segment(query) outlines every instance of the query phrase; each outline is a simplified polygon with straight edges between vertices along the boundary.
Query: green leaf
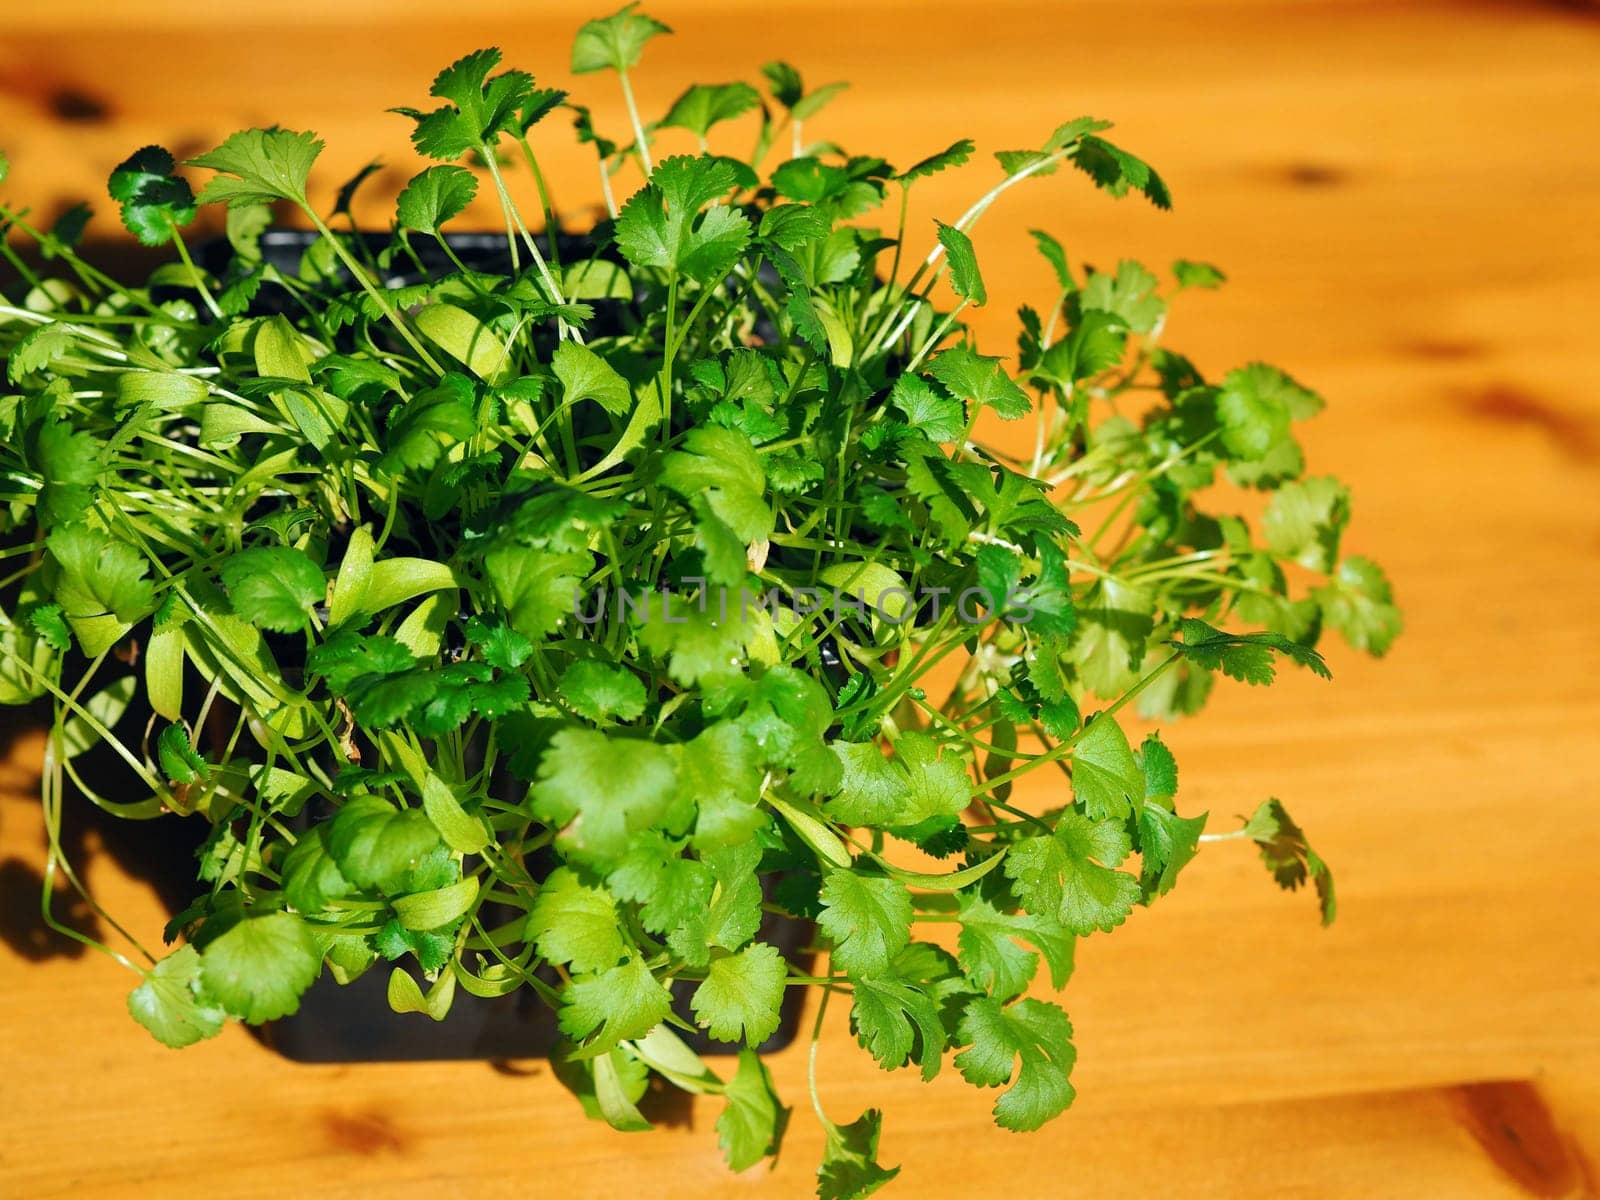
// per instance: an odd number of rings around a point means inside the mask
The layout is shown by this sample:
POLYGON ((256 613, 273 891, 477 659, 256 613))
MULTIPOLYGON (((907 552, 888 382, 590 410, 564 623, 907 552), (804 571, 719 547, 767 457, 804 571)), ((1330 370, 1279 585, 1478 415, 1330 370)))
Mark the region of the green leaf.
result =
POLYGON ((420 332, 481 379, 491 384, 504 384, 514 375, 515 365, 510 344, 495 330, 464 309, 448 303, 432 303, 413 314, 412 322, 420 332))
POLYGON ((924 1081, 931 1080, 938 1072, 945 1043, 945 1035, 933 997, 915 984, 893 977, 859 978, 853 982, 852 1023, 860 1043, 885 1070, 902 1067, 915 1053, 924 1081))
POLYGON ((602 1117, 611 1127, 623 1132, 644 1132, 653 1128, 639 1111, 632 1096, 632 1074, 625 1076, 617 1064, 617 1051, 612 1051, 593 1059, 596 1099, 602 1117))
POLYGON ((797 100, 791 108, 791 115, 795 121, 805 121, 814 116, 840 93, 849 87, 849 82, 837 81, 819 86, 797 100))
POLYGON ((588 553, 557 553, 513 545, 491 550, 484 558, 484 569, 496 599, 503 609, 512 628, 530 639, 539 640, 553 632, 574 609, 574 603, 593 561, 588 553))
MULTIPOLYGON (((6 366, 7 378, 13 383, 19 383, 28 373, 40 371, 51 366, 71 349, 77 336, 76 330, 64 322, 54 321, 38 326, 25 336, 10 350, 6 366)), ((60 424, 65 429, 64 423, 51 422, 52 425, 60 424)))
POLYGON ((940 152, 919 161, 906 170, 894 176, 895 181, 907 186, 919 179, 966 163, 975 149, 975 145, 971 139, 962 139, 940 152))
POLYGON ((457 923, 471 908, 478 895, 479 883, 475 876, 467 876, 443 887, 394 898, 392 905, 396 916, 403 928, 410 930, 433 930, 457 923))
POLYGON ((960 892, 958 954, 962 969, 968 978, 998 1000, 1008 1000, 1024 991, 1033 978, 1039 957, 1016 944, 1019 939, 1035 946, 1048 964, 1053 988, 1059 991, 1066 985, 1074 965, 1074 939, 1049 913, 1035 914, 1011 911, 999 907, 977 888, 960 892))
POLYGON ((770 208, 763 214, 758 229, 758 237, 792 253, 811 243, 825 239, 830 235, 830 225, 825 216, 809 204, 781 204, 770 208))
POLYGON ((158 758, 165 778, 175 784, 193 784, 209 777, 209 765, 193 748, 186 728, 179 724, 171 724, 163 729, 157 740, 158 758))
POLYGON ((126 371, 117 376, 117 396, 119 409, 130 409, 145 406, 154 411, 173 412, 192 408, 205 400, 209 393, 204 381, 192 376, 162 371, 126 371))
POLYGON ((1090 720, 1072 749, 1072 784, 1075 798, 1091 820, 1099 821, 1108 817, 1123 818, 1133 812, 1133 802, 1144 798, 1145 781, 1124 733, 1112 717, 1103 715, 1090 720))
POLYGON ((878 1110, 867 1110, 860 1118, 845 1127, 826 1122, 823 1160, 817 1170, 819 1200, 859 1200, 877 1191, 899 1174, 900 1167, 884 1168, 877 1160, 883 1114, 878 1110))
POLYGON ((375 554, 375 542, 370 525, 361 525, 352 532, 330 592, 328 625, 333 628, 341 625, 361 612, 370 584, 375 554))
POLYGON ((445 845, 423 810, 398 808, 380 796, 358 795, 345 802, 333 819, 328 837, 328 849, 345 878, 363 888, 374 888, 387 894, 406 891, 414 871, 425 866, 431 856, 441 855, 445 845))
POLYGON ((760 96, 754 88, 742 81, 719 85, 693 84, 677 99, 661 122, 662 127, 686 129, 703 139, 714 125, 735 118, 760 105, 760 96))
POLYGON ((314 353, 306 338, 283 316, 279 314, 263 320, 253 326, 252 350, 258 374, 263 377, 289 380, 309 384, 311 380, 308 368, 315 358, 314 353))
POLYGON ((284 427, 267 421, 246 410, 230 404, 207 403, 202 410, 199 437, 200 446, 207 448, 236 445, 243 434, 279 435, 285 432, 284 427))
POLYGON ((284 858, 281 873, 286 898, 294 909, 305 914, 319 913, 326 909, 329 901, 349 895, 356 887, 343 875, 328 848, 328 837, 332 823, 324 822, 303 833, 284 858))
POLYGON ((762 775, 754 742, 741 726, 728 720, 711 725, 683 746, 679 761, 679 786, 696 800, 698 810, 692 839, 696 849, 707 850, 743 844, 769 820, 760 806, 762 775))
POLYGON ((1069 931, 1083 937, 1097 930, 1109 931, 1122 923, 1142 894, 1137 879, 1115 869, 1130 851, 1130 841, 1119 820, 1093 821, 1069 809, 1058 817, 1054 836, 1025 838, 1014 844, 1004 868, 1029 912, 1046 917, 1054 916, 1069 931))
POLYGON ((959 228, 936 221, 938 228, 938 240, 945 249, 950 266, 952 286, 957 295, 977 306, 983 306, 987 300, 987 292, 979 270, 974 249, 968 236, 959 228))
POLYGON ((970 803, 973 793, 970 765, 961 747, 940 744, 927 734, 917 731, 906 731, 895 742, 895 759, 903 770, 909 786, 907 802, 896 815, 896 824, 913 825, 933 817, 957 815, 970 803))
POLYGON ((912 826, 935 816, 953 816, 964 809, 974 795, 969 763, 956 747, 942 747, 927 734, 907 730, 894 744, 894 758, 885 758, 875 742, 834 742, 833 750, 844 770, 837 795, 826 803, 827 814, 836 821, 863 826, 912 826))
POLYGON ((929 361, 928 371, 955 396, 970 403, 991 407, 1003 420, 1018 420, 1031 412, 1030 400, 1005 371, 1000 358, 979 355, 967 345, 960 345, 943 351, 929 361))
POLYGON ((818 573, 818 581, 833 589, 841 611, 847 608, 849 599, 859 601, 875 628, 886 621, 894 625, 906 619, 911 602, 906 580, 897 572, 879 562, 869 560, 855 561, 846 560, 833 562, 818 573))
POLYGON ((1403 628, 1401 612, 1393 601, 1392 587, 1381 568, 1371 560, 1357 555, 1343 560, 1327 584, 1315 590, 1313 595, 1321 609, 1324 621, 1338 632, 1354 647, 1376 656, 1383 656, 1403 628))
POLYGON ((132 547, 88 526, 77 524, 56 528, 46 539, 47 549, 58 570, 52 591, 86 656, 97 657, 117 642, 132 625, 155 610, 154 590, 147 576, 148 567, 143 557, 132 547))
POLYGON ((311 610, 325 599, 327 587, 321 568, 301 550, 285 546, 248 548, 223 560, 221 576, 235 613, 259 628, 282 633, 294 633, 310 627, 311 610))
POLYGON ((533 655, 533 647, 529 639, 512 629, 498 618, 479 615, 471 618, 466 622, 464 632, 469 642, 480 648, 485 662, 502 671, 516 671, 533 655))
POLYGON ((554 1076, 573 1091, 588 1119, 611 1121, 612 1117, 619 1114, 619 1100, 631 1106, 642 1099, 649 1086, 650 1070, 647 1064, 630 1049, 615 1049, 591 1059, 574 1059, 558 1047, 549 1057, 554 1076), (609 1063, 608 1074, 613 1077, 606 1087, 612 1093, 608 1107, 611 1111, 604 1111, 598 1095, 597 1063, 609 1063))
POLYGON ((1290 404, 1303 390, 1279 370, 1261 362, 1228 372, 1216 397, 1216 412, 1222 427, 1221 443, 1232 456, 1248 461, 1260 461, 1288 432, 1291 420, 1290 404))
POLYGON ((628 412, 634 404, 631 386, 608 362, 588 347, 571 341, 563 341, 555 350, 552 360, 552 369, 562 384, 565 403, 570 406, 586 399, 594 400, 609 413, 620 416, 628 412))
POLYGON ((1286 484, 1275 492, 1262 517, 1262 531, 1269 547, 1276 553, 1315 571, 1329 572, 1337 560, 1340 540, 1349 516, 1349 492, 1345 486, 1332 477, 1319 477, 1286 484))
POLYGON ((1057 168, 1054 164, 1048 164, 1048 154, 1041 150, 1009 150, 995 152, 994 157, 1008 177, 1021 178, 1031 173, 1040 176, 1053 174, 1057 168))
POLYGON ((46 693, 44 681, 55 655, 42 638, 32 637, 20 623, 8 619, 4 611, 0 609, 0 703, 8 705, 23 705, 46 693))
POLYGON ((681 910, 668 933, 668 944, 674 954, 694 966, 708 966, 712 948, 737 951, 754 938, 762 923, 763 892, 756 872, 762 856, 762 847, 752 840, 735 846, 705 851, 702 865, 687 859, 678 874, 688 881, 703 877, 697 866, 709 867, 714 884, 707 901, 683 904, 683 897, 693 896, 698 889, 687 882, 679 886, 666 877, 659 878, 652 908, 673 900, 669 893, 677 889, 681 910))
POLYGON ((562 292, 570 300, 632 300, 634 293, 633 285, 624 267, 606 259, 592 258, 587 260, 569 263, 565 266, 562 279, 562 292))
POLYGON ((410 650, 396 639, 385 635, 357 635, 349 631, 342 631, 309 652, 306 668, 313 674, 324 678, 331 692, 347 696, 357 682, 370 675, 386 676, 406 672, 417 664, 410 650))
POLYGON ((1208 814, 1185 819, 1160 803, 1147 800, 1141 803, 1139 815, 1139 848, 1141 855, 1141 885, 1147 898, 1165 895, 1175 884, 1178 874, 1196 855, 1208 814))
POLYGON ((417 392, 390 420, 380 467, 392 475, 406 469, 425 470, 432 468, 450 447, 470 437, 477 431, 474 386, 469 377, 453 371, 445 375, 438 386, 417 392))
POLYGON ((32 605, 24 610, 19 610, 19 618, 25 614, 28 624, 44 643, 58 652, 65 652, 71 648, 72 636, 61 606, 53 603, 32 605))
POLYGON ((1073 646, 1073 658, 1083 684, 1099 696, 1113 700, 1138 680, 1137 666, 1143 659, 1146 639, 1153 628, 1154 596, 1146 589, 1110 577, 1096 582, 1077 609, 1081 629, 1073 646))
POLYGON ((1270 799, 1260 805, 1243 828, 1243 833, 1257 844, 1263 862, 1281 888, 1294 891, 1309 880, 1314 884, 1319 900, 1322 923, 1325 927, 1335 920, 1337 908, 1332 874, 1326 864, 1309 845, 1302 831, 1279 800, 1270 799))
POLYGON ((1273 652, 1280 653, 1322 678, 1332 677, 1319 652, 1278 633, 1229 634, 1218 630, 1196 618, 1183 618, 1179 624, 1180 641, 1174 642, 1175 647, 1193 663, 1209 670, 1220 669, 1231 677, 1253 685, 1270 684, 1275 676, 1273 652))
POLYGON ((968 1005, 959 1025, 962 1039, 972 1044, 953 1060, 969 1083, 992 1088, 1016 1081, 997 1101, 994 1110, 997 1125, 1018 1132, 1034 1131, 1067 1109, 1076 1095, 1069 1078, 1076 1056, 1070 1021, 1059 1006, 1028 998, 1006 1008, 991 998, 978 998, 968 1005))
POLYGON ((1029 231, 1040 252, 1051 266, 1057 281, 1064 290, 1070 292, 1078 290, 1068 262, 1065 249, 1058 240, 1048 233, 1040 230, 1029 231))
POLYGON ((1127 325, 1120 315, 1100 309, 1082 310, 1079 319, 1072 324, 1069 334, 1045 351, 1040 369, 1037 373, 1064 386, 1093 378, 1119 365, 1126 353, 1127 325))
POLYGON ((388 961, 395 961, 411 953, 425 972, 432 973, 440 971, 449 963, 454 952, 455 932, 419 931, 406 930, 398 920, 390 920, 372 938, 373 948, 388 961))
POLYGON ((563 700, 579 715, 597 724, 602 724, 614 720, 625 722, 635 720, 644 712, 646 697, 644 686, 637 676, 623 667, 590 659, 582 659, 571 664, 563 673, 556 688, 563 700))
POLYGON ((143 983, 128 996, 130 1014, 161 1043, 172 1048, 181 1048, 214 1036, 221 1031, 226 1015, 222 1007, 203 990, 201 979, 201 958, 193 947, 186 945, 174 951, 147 972, 143 983))
POLYGON ((1209 263, 1180 259, 1173 262, 1172 271, 1179 288, 1192 288, 1215 289, 1221 286, 1226 280, 1226 275, 1218 268, 1209 263))
POLYGON ((774 98, 786 109, 791 109, 805 93, 802 78, 798 70, 788 63, 780 61, 774 61, 763 65, 762 70, 774 98))
MULTIPOLYGON (((709 864, 683 855, 683 842, 654 829, 636 836, 625 854, 607 876, 607 883, 619 899, 639 904, 639 923, 652 932, 670 934, 697 920, 710 905, 715 884, 709 864)), ((701 965, 709 962, 709 952, 703 952, 701 965)))
POLYGON ((456 166, 434 166, 426 169, 414 177, 398 197, 397 215, 400 225, 438 237, 441 225, 462 212, 477 194, 478 182, 470 170, 456 166))
POLYGON ((800 74, 791 64, 775 60, 764 65, 762 70, 775 100, 789 111, 793 121, 802 122, 815 115, 838 94, 849 86, 847 82, 836 82, 823 85, 808 93, 805 88, 800 74))
POLYGON ((1177 795, 1178 781, 1177 764, 1171 752, 1162 741, 1159 733, 1153 732, 1146 737, 1138 756, 1140 769, 1145 781, 1143 794, 1146 799, 1170 800, 1177 795))
POLYGON ((1136 262, 1125 260, 1120 262, 1115 276, 1092 271, 1079 295, 1080 308, 1086 311, 1103 311, 1119 317, 1130 330, 1141 334, 1150 334, 1165 318, 1166 306, 1156 291, 1158 284, 1156 277, 1136 262))
POLYGON ((395 967, 388 980, 387 997, 391 1010, 397 1013, 415 1012, 427 1015, 435 1021, 442 1021, 448 1016, 454 997, 458 977, 452 972, 445 972, 433 983, 425 995, 406 969, 395 967))
POLYGON ((751 238, 748 218, 721 203, 700 212, 708 203, 731 192, 737 181, 736 171, 729 161, 707 157, 675 156, 657 164, 648 184, 627 201, 617 219, 615 235, 618 248, 634 267, 654 267, 707 283, 723 278, 738 259, 751 238))
POLYGON ((573 44, 570 69, 577 75, 606 69, 625 71, 637 64, 646 43, 655 36, 673 32, 668 26, 638 11, 638 3, 630 3, 608 17, 590 20, 580 27, 573 44))
POLYGON ((563 830, 563 842, 584 856, 613 860, 625 855, 635 835, 662 820, 676 796, 677 774, 672 756, 664 746, 637 739, 612 739, 594 730, 569 728, 557 731, 540 762, 537 782, 529 794, 535 816, 563 830))
POLYGON ((499 49, 487 48, 468 53, 438 73, 429 94, 452 102, 426 113, 402 107, 392 110, 415 120, 412 140, 420 153, 436 159, 451 160, 497 140, 502 133, 520 133, 523 108, 535 104, 540 97, 529 74, 512 69, 490 78, 489 73, 502 59, 499 49))
POLYGON ((628 961, 597 974, 578 976, 563 989, 563 1004, 557 1017, 562 1033, 576 1039, 591 1038, 580 1053, 589 1059, 608 1050, 624 1040, 643 1036, 667 1016, 671 1008, 671 995, 653 975, 642 959, 631 956, 628 961))
POLYGON ((529 913, 527 930, 543 958, 570 966, 573 971, 583 973, 602 971, 615 966, 629 951, 621 933, 621 921, 615 900, 604 887, 585 885, 570 868, 559 867, 546 878, 529 913))
POLYGON ((459 594, 452 592, 437 592, 428 596, 411 611, 395 630, 395 640, 407 648, 412 655, 418 658, 430 658, 439 652, 447 625, 456 612, 459 594))
POLYGON ((201 986, 230 1015, 253 1024, 279 1019, 298 1010, 301 996, 321 972, 322 953, 309 926, 297 916, 283 911, 260 916, 246 916, 205 945, 201 958, 201 986))
POLYGON ((766 480, 759 457, 743 435, 728 428, 704 426, 690 430, 683 443, 683 449, 666 455, 661 475, 662 484, 688 499, 701 498, 707 509, 744 543, 767 538, 773 532, 774 516, 765 500, 766 480))
POLYGON ((1301 476, 1305 469, 1305 454, 1293 436, 1285 435, 1272 444, 1265 455, 1254 461, 1234 460, 1227 463, 1226 469, 1229 479, 1242 486, 1263 489, 1274 489, 1301 476))
POLYGON ((1070 156, 1075 166, 1084 171, 1100 187, 1115 196, 1125 195, 1130 188, 1141 192, 1159 209, 1171 209, 1171 196, 1164 181, 1146 162, 1096 136, 1086 135, 1078 139, 1078 146, 1070 156))
POLYGON ((695 990, 691 1004, 697 1022, 718 1040, 760 1046, 779 1026, 787 966, 776 947, 757 942, 730 956, 712 959, 706 978, 695 990))
POLYGON ((811 814, 774 796, 768 798, 769 804, 784 820, 793 832, 815 855, 819 865, 836 867, 848 871, 853 866, 853 857, 841 839, 824 823, 811 814))
POLYGON ((174 161, 170 153, 161 147, 152 145, 141 148, 114 169, 109 179, 108 192, 118 202, 125 227, 145 246, 160 246, 171 240, 177 229, 193 220, 196 213, 196 203, 188 182, 173 174, 174 161))
POLYGON ((351 216, 356 194, 365 182, 381 170, 382 164, 380 160, 372 159, 364 164, 339 187, 331 215, 340 215, 351 216))
POLYGON ((197 203, 225 202, 231 207, 260 204, 282 199, 306 205, 306 187, 311 167, 324 145, 315 134, 274 128, 245 130, 234 133, 214 150, 188 161, 188 165, 213 169, 219 172, 201 192, 197 203))
POLYGON ((241 259, 251 263, 258 262, 262 257, 260 246, 261 235, 273 224, 273 213, 269 204, 262 203, 254 205, 246 204, 228 208, 225 215, 225 236, 230 246, 241 259))
POLYGON ((737 1070, 724 1091, 725 1106, 716 1123, 720 1146, 731 1171, 743 1171, 769 1156, 776 1156, 790 1110, 781 1105, 769 1071, 758 1053, 746 1047, 739 1052, 737 1070))
MULTIPOLYGON (((37 508, 41 528, 50 530, 81 521, 92 502, 94 485, 98 484, 103 468, 103 447, 91 433, 75 431, 66 421, 51 420, 44 423, 36 434, 33 454, 42 482, 37 508)), ((19 344, 8 365, 8 376, 15 381, 19 376, 16 368, 25 348, 19 344)), ((44 325, 41 331, 59 328, 44 325)))
POLYGON ((901 374, 889 394, 889 403, 903 414, 908 425, 919 430, 933 442, 942 443, 953 442, 961 436, 966 426, 966 414, 960 401, 932 388, 919 375, 901 374))
POLYGON ((802 795, 833 792, 839 783, 839 764, 821 739, 834 717, 827 693, 816 679, 794 668, 777 665, 753 681, 746 677, 730 682, 718 698, 718 712, 735 717, 756 742, 766 764, 787 769, 795 792, 802 795))
POLYGON ((830 748, 842 764, 842 775, 836 794, 825 803, 825 809, 831 818, 845 824, 881 828, 911 822, 900 819, 910 800, 910 785, 904 768, 886 755, 876 741, 858 743, 835 741, 830 748))
POLYGON ((852 978, 884 974, 895 954, 909 942, 912 909, 911 896, 905 886, 891 879, 861 874, 851 870, 830 868, 825 871, 821 894, 822 910, 816 921, 831 942, 833 961, 852 978))
MULTIPOLYGON (((1076 630, 1078 622, 1063 556, 1052 543, 1041 539, 1038 546, 1039 571, 1027 587, 1010 594, 1005 588, 991 589, 989 594, 995 601, 994 607, 1003 619, 1011 620, 1011 612, 1025 613, 1030 632, 1035 638, 1067 638, 1076 630)), ((998 550, 998 547, 983 547, 982 550, 998 550)))

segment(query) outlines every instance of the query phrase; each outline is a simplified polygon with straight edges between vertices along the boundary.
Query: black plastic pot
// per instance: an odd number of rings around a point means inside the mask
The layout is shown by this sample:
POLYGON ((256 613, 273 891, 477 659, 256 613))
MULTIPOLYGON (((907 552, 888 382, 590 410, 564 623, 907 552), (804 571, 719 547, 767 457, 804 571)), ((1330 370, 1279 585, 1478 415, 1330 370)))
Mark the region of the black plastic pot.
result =
MULTIPOLYGON (((387 1003, 388 965, 381 962, 350 984, 340 986, 325 974, 305 994, 296 1015, 259 1027, 257 1035, 263 1043, 292 1060, 313 1062, 406 1061, 456 1059, 498 1060, 546 1057, 560 1040, 554 1013, 527 987, 491 1000, 473 996, 458 988, 448 1017, 438 1023, 421 1014, 396 1014, 387 1003)), ((779 949, 789 961, 803 963, 809 959, 810 927, 806 922, 769 916, 759 936, 779 949)), ((797 1035, 803 1003, 802 988, 787 988, 779 1028, 761 1048, 769 1051, 789 1044, 797 1035)), ((737 1048, 680 1028, 677 1032, 690 1047, 707 1057, 733 1053, 737 1048)), ((674 1012, 692 1026, 688 1003, 694 984, 681 982, 673 987, 674 1012)))

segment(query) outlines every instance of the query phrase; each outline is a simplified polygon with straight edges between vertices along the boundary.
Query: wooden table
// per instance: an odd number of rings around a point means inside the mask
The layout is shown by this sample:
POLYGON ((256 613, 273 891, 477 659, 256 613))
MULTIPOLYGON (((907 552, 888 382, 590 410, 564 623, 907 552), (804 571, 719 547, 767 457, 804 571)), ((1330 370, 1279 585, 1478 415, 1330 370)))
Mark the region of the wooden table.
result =
MULTIPOLYGON (((1168 338, 1212 369, 1265 355, 1321 389, 1332 402, 1308 437, 1314 467, 1349 480, 1357 501, 1349 543, 1388 565, 1406 609, 1409 631, 1382 664, 1336 650, 1332 686, 1299 674, 1268 693, 1222 688, 1207 719, 1170 728, 1188 806, 1228 815, 1280 795, 1340 872, 1341 921, 1322 933, 1305 898, 1281 896, 1240 848, 1210 850, 1159 908, 1084 944, 1066 1000, 1079 1032, 1078 1107, 1039 1135, 1011 1136, 987 1125, 988 1098, 946 1073, 931 1086, 875 1070, 832 1014, 820 1064, 835 1116, 886 1107, 885 1161, 904 1164, 899 1196, 1134 1197, 1592 1197, 1600 1183, 1600 670, 1594 605, 1600 600, 1600 13, 1589 4, 1275 2, 804 4, 657 0, 679 37, 650 47, 638 88, 656 110, 691 78, 728 79, 781 52, 813 78, 857 81, 814 132, 907 161, 969 134, 987 151, 1030 142, 1082 110, 1117 119, 1124 142, 1160 165, 1178 198, 1174 214, 1107 200, 1067 177, 1016 190, 984 223, 979 244, 994 301, 977 323, 994 346, 1008 343, 1007 305, 1048 299, 1025 230, 1052 227, 1080 259, 1207 257, 1231 271, 1227 290, 1183 299, 1168 338)), ((156 1046, 122 1011, 130 977, 99 954, 73 955, 28 927, 42 844, 34 794, 41 741, 24 733, 3 764, 0 845, 7 939, 0 951, 0 1191, 9 1196, 801 1196, 821 1140, 802 1110, 773 1177, 724 1175, 706 1108, 649 1137, 586 1124, 541 1063, 509 1074, 481 1063, 308 1068, 276 1058, 238 1029, 183 1053, 156 1046)), ((191 154, 240 125, 274 120, 327 135, 322 196, 376 148, 389 159, 375 198, 412 169, 401 122, 382 107, 421 101, 432 71, 457 52, 496 41, 548 83, 565 82, 566 47, 583 7, 507 0, 337 5, 301 0, 198 8, 159 0, 9 0, 0 27, 0 139, 13 157, 6 192, 48 210, 94 192, 118 158, 148 140, 191 154)), ((91 855, 91 885, 132 928, 153 937, 163 917, 150 892, 91 855)), ((565 209, 594 204, 593 169, 555 129, 543 137, 565 209)), ((993 166, 923 185, 916 220, 958 214, 993 166)), ((580 80, 603 128, 620 128, 620 107, 605 79, 580 80)), ((804 1054, 775 1057, 780 1090, 803 1105, 804 1054)))

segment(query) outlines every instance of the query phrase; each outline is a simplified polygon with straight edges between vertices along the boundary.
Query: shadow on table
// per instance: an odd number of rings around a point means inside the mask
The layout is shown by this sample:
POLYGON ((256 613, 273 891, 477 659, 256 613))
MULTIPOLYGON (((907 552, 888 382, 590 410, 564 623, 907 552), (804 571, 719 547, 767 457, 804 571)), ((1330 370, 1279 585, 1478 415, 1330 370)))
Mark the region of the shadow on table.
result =
MULTIPOLYGON (((80 877, 93 855, 108 855, 123 873, 152 887, 170 912, 178 912, 192 899, 195 883, 195 855, 206 834, 205 822, 168 817, 136 821, 114 816, 90 802, 68 779, 63 802, 59 844, 63 858, 80 877)), ((45 860, 48 847, 42 834, 39 853, 0 861, 0 939, 27 961, 82 956, 90 947, 48 926, 41 911, 44 876, 38 864, 45 860)), ((58 870, 52 886, 51 914, 59 924, 100 942, 118 936, 58 870)), ((147 795, 143 786, 115 753, 102 745, 74 762, 80 773, 110 797, 147 795)), ((7 754, 24 734, 49 726, 48 708, 8 710, 0 722, 0 755, 7 754)))

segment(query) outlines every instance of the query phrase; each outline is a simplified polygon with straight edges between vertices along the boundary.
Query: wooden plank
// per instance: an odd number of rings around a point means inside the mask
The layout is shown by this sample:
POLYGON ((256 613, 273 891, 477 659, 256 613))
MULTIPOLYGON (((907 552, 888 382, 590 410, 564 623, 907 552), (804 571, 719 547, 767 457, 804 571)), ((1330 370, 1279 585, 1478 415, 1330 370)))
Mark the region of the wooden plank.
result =
MULTIPOLYGON (((992 346, 1008 340, 1008 306, 1048 299, 1025 230, 1052 227, 1080 259, 1207 257, 1231 272, 1226 291, 1183 299, 1167 338, 1213 370, 1265 353, 1330 397, 1307 442, 1313 466, 1352 482, 1357 514, 1348 540, 1392 569, 1411 627, 1386 663, 1335 653, 1335 684, 1295 676, 1269 692, 1224 689, 1205 721, 1168 728, 1189 805, 1227 815, 1279 794, 1340 871, 1341 922, 1322 934, 1303 897, 1280 897, 1237 849, 1209 851, 1162 906, 1085 945, 1066 1000, 1079 1032, 1078 1108, 1041 1134, 1017 1138, 985 1126, 989 1101, 947 1073, 931 1086, 871 1068, 834 1012, 821 1057, 827 1105, 836 1118, 887 1108, 886 1158, 904 1163, 903 1194, 1457 1197, 1592 1194, 1600 1139, 1600 825, 1594 819, 1600 668, 1592 605, 1600 592, 1600 341, 1593 334, 1600 284, 1598 23, 1584 6, 1166 0, 1142 6, 950 3, 766 4, 761 11, 704 1, 652 5, 680 34, 651 48, 638 84, 647 107, 665 104, 690 77, 731 78, 781 49, 813 78, 856 81, 816 132, 907 161, 968 133, 986 150, 1027 142, 1080 110, 1115 117, 1128 144, 1162 167, 1179 201, 1171 215, 1102 199, 1067 177, 1018 190, 984 222, 978 246, 995 298, 977 324, 992 346)), ((53 956, 26 921, 42 848, 33 790, 39 743, 22 739, 0 773, 0 873, 5 909, 0 1036, 0 1184, 12 1195, 358 1194, 374 1190, 498 1196, 534 1186, 592 1194, 749 1195, 755 1180, 723 1176, 706 1106, 661 1113, 670 1129, 630 1139, 584 1123, 542 1066, 501 1073, 477 1063, 304 1068, 272 1057, 239 1031, 181 1053, 150 1044, 121 1009, 131 976, 99 955, 53 956)), ((377 148, 396 166, 372 191, 387 195, 413 164, 388 104, 418 101, 443 58, 491 41, 556 85, 583 6, 472 0, 444 18, 421 4, 231 6, 196 28, 192 7, 156 0, 107 5, 11 0, 0 45, 0 139, 14 160, 6 191, 48 210, 95 190, 126 151, 153 139, 190 153, 250 121, 312 126, 329 138, 321 195, 377 148)), ((770 1194, 801 1195, 820 1143, 805 1108, 804 1054, 776 1058, 779 1088, 800 1109, 770 1194)), ((144 937, 162 920, 149 891, 101 854, 88 867, 96 892, 144 937)), ((593 214, 592 164, 549 132, 548 165, 570 212, 593 214)), ((982 169, 919 185, 917 227, 962 210, 982 169)), ((605 79, 579 80, 602 125, 619 128, 622 112, 605 79)))

